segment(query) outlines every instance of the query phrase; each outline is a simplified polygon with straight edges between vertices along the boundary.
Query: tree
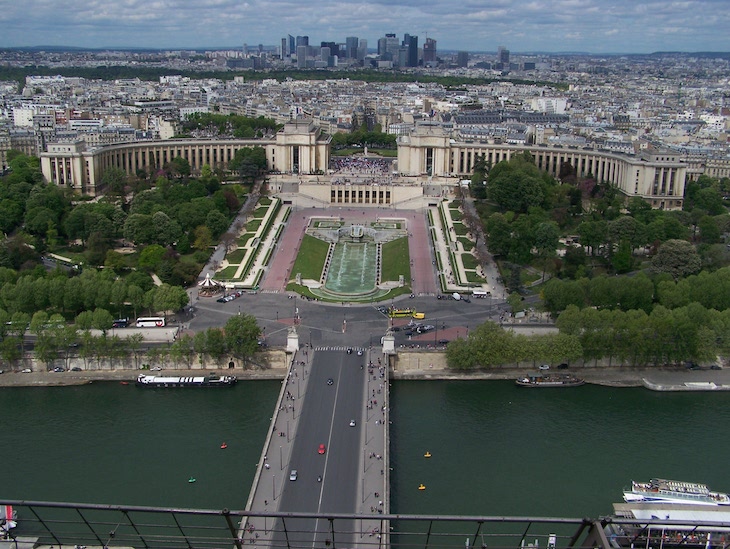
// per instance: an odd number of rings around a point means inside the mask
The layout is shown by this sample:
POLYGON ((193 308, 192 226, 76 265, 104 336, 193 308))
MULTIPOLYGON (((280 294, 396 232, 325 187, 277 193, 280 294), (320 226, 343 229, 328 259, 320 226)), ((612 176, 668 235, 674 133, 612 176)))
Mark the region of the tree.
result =
POLYGON ((205 226, 207 226, 211 232, 212 236, 216 238, 226 231, 229 225, 229 221, 224 214, 216 210, 212 210, 206 217, 205 226))
POLYGON ((167 168, 171 175, 176 178, 185 178, 189 177, 191 172, 191 168, 190 164, 187 160, 180 156, 176 156, 167 166, 167 168))
POLYGON ((535 232, 535 247, 537 248, 538 256, 544 260, 542 277, 544 282, 546 266, 549 259, 554 256, 559 242, 560 232, 556 222, 544 222, 537 225, 535 232))
POLYGON ((683 240, 668 240, 661 245, 658 250, 656 255, 652 258, 652 269, 658 273, 669 273, 675 280, 688 275, 696 273, 701 269, 701 261, 697 252, 692 244, 683 240))
POLYGON ((493 255, 506 257, 509 254, 512 236, 512 231, 507 216, 499 213, 495 213, 488 218, 486 223, 488 248, 493 255))
POLYGON ((188 304, 189 300, 189 296, 183 287, 177 286, 172 286, 168 284, 163 284, 155 289, 153 305, 156 311, 178 311, 188 304))
POLYGON ((700 238, 703 243, 708 244, 714 244, 720 242, 721 234, 718 224, 714 217, 707 215, 700 218, 698 225, 700 232, 700 238))
POLYGON ((163 246, 169 246, 175 242, 182 235, 182 230, 179 223, 171 218, 166 214, 162 212, 155 212, 152 216, 151 222, 155 230, 155 235, 154 242, 163 246))
POLYGON ((142 342, 144 341, 144 335, 138 332, 131 335, 126 338, 127 344, 134 358, 135 365, 135 369, 139 368, 138 360, 142 342))
POLYGON ((226 337, 223 330, 219 328, 209 328, 206 330, 205 347, 205 352, 215 360, 218 361, 226 354, 226 337))
POLYGON ((92 327, 103 332, 103 336, 106 336, 106 332, 112 328, 114 319, 110 312, 107 310, 102 308, 98 308, 93 311, 92 320, 92 327))
POLYGON ((602 220, 597 221, 583 221, 578 227, 578 233, 580 237, 580 243, 589 248, 591 256, 595 255, 597 249, 606 242, 608 234, 608 227, 606 222, 602 220))
POLYGON ((105 192, 111 196, 123 197, 125 194, 125 189, 127 181, 127 176, 125 171, 116 167, 110 167, 103 172, 101 179, 101 186, 105 191, 105 192))
POLYGON ((249 357, 258 352, 258 342, 261 332, 255 317, 247 314, 232 316, 226 323, 224 328, 226 345, 229 352, 235 357, 243 360, 245 364, 249 357))
POLYGON ((208 251, 212 243, 212 237, 210 228, 204 225, 200 225, 195 229, 194 233, 195 239, 193 243, 193 247, 198 250, 203 251, 208 251))
POLYGON ((159 266, 166 251, 164 247, 158 244, 154 244, 144 248, 140 254, 138 262, 138 267, 151 271, 155 271, 159 266))
POLYGON ((512 211, 525 214, 531 206, 541 206, 545 197, 544 181, 538 169, 531 160, 526 160, 522 155, 518 155, 509 161, 504 161, 497 164, 490 170, 487 186, 487 196, 496 203, 502 211, 512 211))

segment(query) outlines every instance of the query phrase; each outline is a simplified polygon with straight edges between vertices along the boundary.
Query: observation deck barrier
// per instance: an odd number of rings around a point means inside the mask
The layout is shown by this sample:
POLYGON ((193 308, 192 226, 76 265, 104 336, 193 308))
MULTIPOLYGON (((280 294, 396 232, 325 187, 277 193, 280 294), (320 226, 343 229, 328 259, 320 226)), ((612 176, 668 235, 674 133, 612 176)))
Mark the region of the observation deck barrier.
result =
POLYGON ((242 511, 152 507, 11 500, 2 500, 0 504, 12 504, 18 513, 18 527, 0 542, 0 546, 14 549, 50 547, 122 548, 127 547, 151 549, 266 548, 296 549, 362 547, 404 549, 474 548, 485 549, 512 549, 544 547, 548 549, 577 548, 619 549, 633 547, 726 547, 725 540, 730 524, 718 525, 687 521, 664 521, 661 526, 641 524, 635 519, 612 517, 574 519, 570 518, 487 516, 401 515, 395 513, 379 517, 391 525, 391 533, 360 532, 357 525, 373 518, 369 515, 294 513, 255 513, 242 511), (270 529, 279 528, 282 535, 262 537, 260 543, 255 531, 239 531, 246 517, 265 517, 270 529), (317 530, 297 531, 289 526, 296 524, 317 524, 317 530), (295 544, 289 540, 302 538, 302 533, 311 535, 311 541, 295 544), (707 532, 724 532, 725 535, 712 535, 707 532))

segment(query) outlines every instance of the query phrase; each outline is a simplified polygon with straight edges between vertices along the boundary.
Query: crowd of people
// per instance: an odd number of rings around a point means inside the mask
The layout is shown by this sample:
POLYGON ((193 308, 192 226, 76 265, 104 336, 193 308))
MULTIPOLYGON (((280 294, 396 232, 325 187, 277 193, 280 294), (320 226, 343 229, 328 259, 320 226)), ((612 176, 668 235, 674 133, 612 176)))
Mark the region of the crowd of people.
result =
POLYGON ((357 184, 368 184, 391 185, 393 178, 391 160, 382 158, 358 157, 337 157, 331 159, 330 165, 333 175, 331 183, 335 185, 346 184, 350 183, 357 184))
POLYGON ((356 157, 350 156, 348 157, 333 157, 330 161, 330 168, 335 173, 347 173, 355 175, 370 174, 374 175, 390 173, 392 161, 389 159, 374 157, 356 157))

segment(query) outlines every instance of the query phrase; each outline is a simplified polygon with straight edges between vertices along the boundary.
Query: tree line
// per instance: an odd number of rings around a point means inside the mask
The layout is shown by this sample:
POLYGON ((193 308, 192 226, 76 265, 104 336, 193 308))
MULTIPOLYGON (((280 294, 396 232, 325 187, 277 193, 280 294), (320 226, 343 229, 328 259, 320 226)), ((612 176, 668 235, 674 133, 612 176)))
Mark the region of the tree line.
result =
POLYGON ((213 328, 191 335, 183 333, 167 344, 157 345, 147 349, 142 348, 144 337, 139 331, 125 336, 125 329, 111 330, 111 315, 104 308, 78 314, 75 324, 66 324, 60 315, 49 315, 42 311, 36 312, 28 323, 28 315, 14 315, 12 320, 3 324, 3 332, 0 344, 0 358, 13 367, 17 367, 26 350, 24 336, 28 331, 35 336, 33 352, 36 359, 46 364, 48 370, 61 359, 67 369, 72 358, 77 357, 83 360, 85 370, 108 368, 113 369, 133 359, 135 369, 148 367, 150 363, 183 368, 194 368, 196 360, 201 366, 209 360, 218 363, 227 358, 236 358, 242 361, 244 368, 257 363, 252 357, 261 350, 260 339, 261 332, 254 316, 242 315, 231 317, 222 328, 213 328), (101 330, 99 335, 92 334, 92 329, 101 330))
POLYGON ((517 364, 545 362, 549 364, 600 361, 608 361, 608 365, 655 366, 673 365, 685 362, 714 362, 719 354, 727 354, 730 349, 730 309, 720 310, 704 308, 699 302, 672 309, 658 305, 650 313, 640 310, 581 309, 571 304, 557 319, 558 334, 527 336, 503 329, 500 325, 488 321, 471 331, 467 338, 450 342, 447 348, 447 363, 451 369, 475 369, 517 364))

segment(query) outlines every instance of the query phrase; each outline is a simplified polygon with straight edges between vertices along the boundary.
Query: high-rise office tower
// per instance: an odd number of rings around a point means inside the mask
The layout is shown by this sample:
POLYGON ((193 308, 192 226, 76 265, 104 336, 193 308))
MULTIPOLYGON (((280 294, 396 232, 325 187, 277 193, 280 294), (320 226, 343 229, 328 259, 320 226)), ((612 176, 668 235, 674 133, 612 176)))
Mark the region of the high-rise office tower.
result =
POLYGON ((469 53, 465 51, 461 51, 457 53, 457 57, 456 62, 458 67, 460 67, 464 68, 468 67, 469 55, 469 53))
POLYGON ((324 42, 326 41, 321 42, 321 48, 327 47, 330 51, 330 55, 335 55, 339 56, 340 54, 339 48, 337 44, 334 42, 324 42))
POLYGON ((302 69, 307 67, 306 60, 307 62, 307 54, 308 46, 304 45, 297 46, 297 68, 302 68, 302 69))
POLYGON ((418 37, 406 33, 403 40, 402 47, 407 48, 407 60, 405 66, 412 67, 418 66, 418 37))
POLYGON ((437 50, 436 48, 437 44, 436 40, 427 37, 423 46, 423 59, 424 65, 429 64, 435 64, 437 56, 437 50))
POLYGON ((497 59, 498 63, 501 63, 504 68, 509 68, 510 58, 510 51, 503 46, 498 46, 497 59))
POLYGON ((356 58, 358 43, 358 37, 346 37, 346 49, 345 54, 347 58, 356 58))
POLYGON ((365 39, 359 39, 357 51, 357 56, 356 54, 357 59, 361 61, 364 60, 367 55, 367 40, 365 39))
POLYGON ((281 39, 281 48, 280 55, 281 59, 282 59, 286 58, 289 54, 288 45, 288 41, 286 37, 281 39))
POLYGON ((294 36, 290 35, 288 35, 288 52, 287 52, 289 56, 293 55, 296 51, 296 42, 294 36))
POLYGON ((378 55, 382 58, 388 60, 397 60, 398 52, 400 45, 396 36, 394 33, 388 33, 382 38, 378 40, 378 55))
POLYGON ((300 46, 309 46, 309 37, 305 35, 306 36, 298 36, 296 37, 296 41, 297 51, 300 46))

